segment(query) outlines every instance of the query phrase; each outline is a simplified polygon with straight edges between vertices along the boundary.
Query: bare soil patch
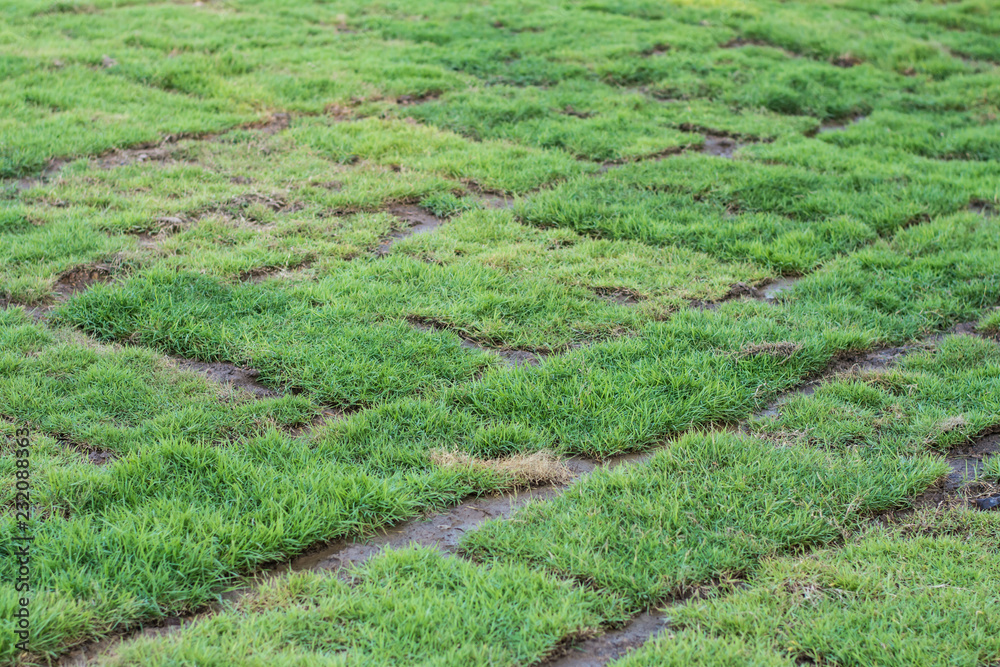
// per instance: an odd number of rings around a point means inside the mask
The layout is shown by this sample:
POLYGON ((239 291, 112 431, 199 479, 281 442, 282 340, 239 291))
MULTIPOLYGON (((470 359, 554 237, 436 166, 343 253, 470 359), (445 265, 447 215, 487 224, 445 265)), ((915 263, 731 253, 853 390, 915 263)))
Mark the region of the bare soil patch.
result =
POLYGON ((547 667, 600 667, 623 656, 629 651, 639 647, 669 627, 669 621, 664 613, 656 611, 641 613, 624 626, 588 639, 565 650, 561 656, 542 663, 547 667))
POLYGON ((592 289, 596 295, 606 300, 616 303, 626 305, 636 305, 647 298, 637 291, 628 288, 608 287, 596 287, 592 289))
POLYGON ((432 213, 416 205, 409 205, 401 204, 389 207, 388 211, 404 224, 403 228, 393 233, 379 245, 375 252, 376 256, 383 256, 387 254, 394 243, 414 235, 430 232, 444 224, 444 220, 436 216, 432 213))
POLYGON ((227 362, 206 362, 174 357, 170 357, 179 368, 196 372, 219 384, 228 384, 247 391, 258 398, 278 397, 281 393, 261 384, 255 379, 259 376, 259 372, 253 369, 242 368, 227 362))
POLYGON ((90 265, 77 267, 61 274, 54 286, 53 290, 60 299, 64 299, 90 288, 92 285, 110 282, 112 275, 111 267, 104 265, 90 265))

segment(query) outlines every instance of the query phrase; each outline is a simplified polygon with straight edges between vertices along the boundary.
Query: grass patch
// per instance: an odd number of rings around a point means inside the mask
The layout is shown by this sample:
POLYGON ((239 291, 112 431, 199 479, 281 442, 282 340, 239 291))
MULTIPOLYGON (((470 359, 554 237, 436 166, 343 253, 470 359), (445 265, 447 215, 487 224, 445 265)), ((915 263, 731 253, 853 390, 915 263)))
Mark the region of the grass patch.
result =
POLYGON ((383 553, 353 572, 350 584, 331 576, 304 573, 281 579, 240 603, 236 609, 203 622, 173 638, 133 643, 122 651, 114 664, 173 665, 219 661, 258 664, 296 665, 314 661, 342 664, 364 663, 373 665, 414 664, 464 665, 473 664, 516 665, 538 662, 568 639, 592 634, 603 619, 615 614, 615 602, 516 564, 484 568, 421 547, 383 553))
POLYGON ((1000 597, 1000 567, 995 548, 996 516, 975 519, 959 510, 952 535, 908 535, 897 529, 877 529, 840 549, 823 550, 803 558, 782 558, 766 562, 750 586, 731 595, 681 606, 671 615, 675 630, 614 664, 624 666, 688 664, 696 655, 713 664, 793 665, 804 660, 849 665, 983 665, 1000 658, 997 620, 987 612, 1000 597))
POLYGON ((635 611, 712 580, 726 582, 744 577, 760 559, 787 550, 801 549, 830 542, 857 525, 862 514, 895 507, 908 496, 918 493, 947 469, 931 460, 884 460, 874 463, 859 456, 835 456, 805 449, 775 449, 770 443, 726 434, 684 436, 645 464, 627 470, 597 471, 549 502, 531 504, 517 512, 514 520, 490 522, 464 539, 463 550, 476 559, 526 562, 582 581, 626 599, 635 611))

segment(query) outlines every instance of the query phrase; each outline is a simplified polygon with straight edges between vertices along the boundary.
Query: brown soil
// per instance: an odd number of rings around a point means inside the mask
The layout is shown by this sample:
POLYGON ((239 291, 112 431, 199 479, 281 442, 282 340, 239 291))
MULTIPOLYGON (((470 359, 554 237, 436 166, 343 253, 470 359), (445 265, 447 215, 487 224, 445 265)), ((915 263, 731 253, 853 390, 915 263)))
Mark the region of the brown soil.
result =
POLYGON ((105 265, 79 266, 62 274, 52 289, 61 300, 83 291, 95 284, 109 282, 112 277, 111 268, 105 265))
POLYGON ((704 142, 701 152, 705 154, 726 158, 733 158, 735 151, 744 146, 731 137, 719 135, 705 135, 704 142))
POLYGON ((171 357, 179 368, 196 372, 217 383, 231 385, 245 390, 259 398, 277 397, 282 394, 255 381, 260 373, 256 370, 242 368, 226 362, 204 362, 180 358, 171 357))
POLYGON ((541 663, 547 667, 599 667, 621 657, 631 650, 639 647, 669 626, 667 617, 659 612, 645 612, 636 617, 623 627, 588 639, 568 649, 560 657, 541 663))
POLYGON ((847 119, 837 120, 829 120, 823 121, 818 129, 813 134, 820 134, 828 132, 842 131, 851 125, 855 124, 865 119, 868 116, 862 115, 857 115, 847 119))
POLYGON ((602 287, 596 287, 591 289, 600 297, 604 299, 615 303, 627 305, 635 305, 647 298, 640 293, 628 288, 602 287))
POLYGON ((375 252, 377 256, 383 256, 387 254, 394 243, 402 239, 418 234, 430 232, 441 226, 445 221, 417 205, 405 205, 401 204, 389 207, 387 211, 404 223, 403 229, 392 233, 389 237, 383 241, 375 252))

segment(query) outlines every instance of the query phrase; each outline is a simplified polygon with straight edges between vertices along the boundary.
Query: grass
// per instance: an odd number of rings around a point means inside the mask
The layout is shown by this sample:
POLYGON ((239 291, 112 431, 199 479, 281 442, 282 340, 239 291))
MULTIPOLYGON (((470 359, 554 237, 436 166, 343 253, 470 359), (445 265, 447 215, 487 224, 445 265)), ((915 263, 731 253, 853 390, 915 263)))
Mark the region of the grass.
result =
MULTIPOLYGON (((290 3, 266 0, 190 3, 96 0, 0 0, 0 433, 32 429, 35 545, 32 655, 23 655, 0 633, 0 662, 43 663, 80 642, 207 606, 243 576, 333 539, 355 537, 475 494, 564 479, 566 456, 606 457, 671 444, 644 466, 594 474, 568 492, 466 538, 476 562, 417 550, 383 555, 357 574, 353 586, 314 574, 278 580, 265 594, 171 638, 124 649, 120 660, 136 663, 531 663, 633 611, 715 580, 747 579, 746 588, 716 598, 720 611, 773 584, 768 568, 814 557, 834 567, 885 568, 879 548, 923 562, 926 582, 966 581, 971 572, 945 563, 948 535, 918 536, 866 528, 871 513, 905 506, 944 471, 939 455, 996 426, 1000 279, 998 22, 989 3, 594 0, 556 5, 525 0, 290 3), (904 345, 972 320, 979 337, 953 336, 909 353, 892 371, 839 376, 736 435, 710 432, 745 419, 837 359, 876 347, 904 345), (247 367, 274 395, 263 398, 192 374, 175 357, 247 367), (738 296, 782 277, 802 278, 772 301, 738 296)), ((762 592, 753 632, 729 633, 700 620, 630 661, 786 664, 804 656, 848 664, 886 658, 932 663, 945 653, 871 621, 884 617, 885 591, 876 587, 851 610, 802 606, 762 592), (898 653, 800 630, 832 618, 858 624, 898 653), (775 619, 798 619, 800 649, 790 650, 775 619)), ((13 460, 0 462, 0 534, 11 536, 13 460)), ((965 661, 974 646, 926 629, 965 661)), ((934 598, 914 595, 906 609, 927 618, 934 598)), ((977 559, 985 548, 978 532, 963 547, 977 559)), ((1000 478, 995 457, 985 463, 986 480, 1000 478)), ((14 610, 14 592, 4 590, 0 609, 14 610)))
POLYGON ((782 405, 779 416, 755 422, 752 428, 756 434, 801 445, 837 451, 856 450, 871 456, 912 456, 930 449, 945 453, 1000 425, 1000 395, 995 380, 1000 369, 1000 348, 992 342, 969 336, 949 336, 933 349, 908 354, 897 367, 885 372, 861 372, 822 385, 809 397, 796 397, 782 405))
POLYGON ((870 461, 861 456, 833 456, 805 449, 776 449, 769 443, 728 435, 688 435, 678 440, 643 465, 633 469, 594 473, 554 500, 527 506, 516 514, 516 520, 490 522, 462 542, 466 553, 477 559, 526 562, 574 578, 625 599, 633 612, 714 580, 726 583, 745 577, 759 559, 773 554, 831 542, 856 525, 863 515, 894 507, 944 473, 946 467, 929 459, 870 461))
POLYGON ((1000 655, 997 622, 987 611, 998 599, 997 577, 998 565, 993 536, 997 528, 995 516, 978 519, 965 512, 946 519, 929 519, 948 528, 944 534, 914 534, 902 528, 875 529, 841 548, 822 550, 805 557, 775 559, 764 564, 752 585, 725 598, 697 602, 678 607, 671 617, 675 630, 614 664, 623 666, 699 664, 790 665, 803 660, 851 665, 980 665, 995 661, 1000 655))
POLYGON ((617 612, 613 601, 515 564, 486 569, 420 547, 386 552, 353 572, 348 584, 335 577, 302 573, 269 585, 228 612, 199 625, 178 641, 149 641, 134 644, 120 654, 115 665, 240 664, 353 664, 386 665, 398 664, 445 665, 484 664, 507 665, 530 664, 543 658, 569 637, 590 635, 602 619, 617 612), (424 631, 429 625, 440 629, 432 634, 424 631), (340 623, 330 624, 331 617, 341 619, 340 623))
POLYGON ((778 416, 751 421, 750 432, 771 442, 730 435, 689 435, 671 443, 646 464, 632 469, 595 473, 558 498, 526 508, 512 521, 492 522, 465 539, 464 547, 473 558, 527 561, 624 596, 635 607, 650 605, 712 580, 727 581, 745 576, 759 559, 787 549, 799 549, 837 539, 873 513, 906 504, 908 498, 948 470, 944 463, 929 454, 962 444, 1000 424, 996 400, 998 349, 993 342, 967 336, 950 336, 930 351, 909 354, 897 369, 866 372, 822 383, 813 394, 797 396, 781 404, 778 416))

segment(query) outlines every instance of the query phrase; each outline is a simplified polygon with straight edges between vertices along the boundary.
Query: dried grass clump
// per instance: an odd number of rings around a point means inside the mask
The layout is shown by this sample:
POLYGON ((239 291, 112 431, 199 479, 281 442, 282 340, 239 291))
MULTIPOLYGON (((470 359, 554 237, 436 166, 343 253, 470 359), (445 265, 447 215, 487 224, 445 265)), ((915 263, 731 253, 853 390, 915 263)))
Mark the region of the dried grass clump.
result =
POLYGON ((447 451, 435 450, 430 453, 430 459, 434 464, 444 467, 475 467, 487 469, 509 478, 518 486, 536 486, 546 484, 560 484, 568 482, 572 476, 567 466, 551 452, 544 450, 529 454, 518 454, 508 457, 493 459, 482 459, 460 451, 447 451))

